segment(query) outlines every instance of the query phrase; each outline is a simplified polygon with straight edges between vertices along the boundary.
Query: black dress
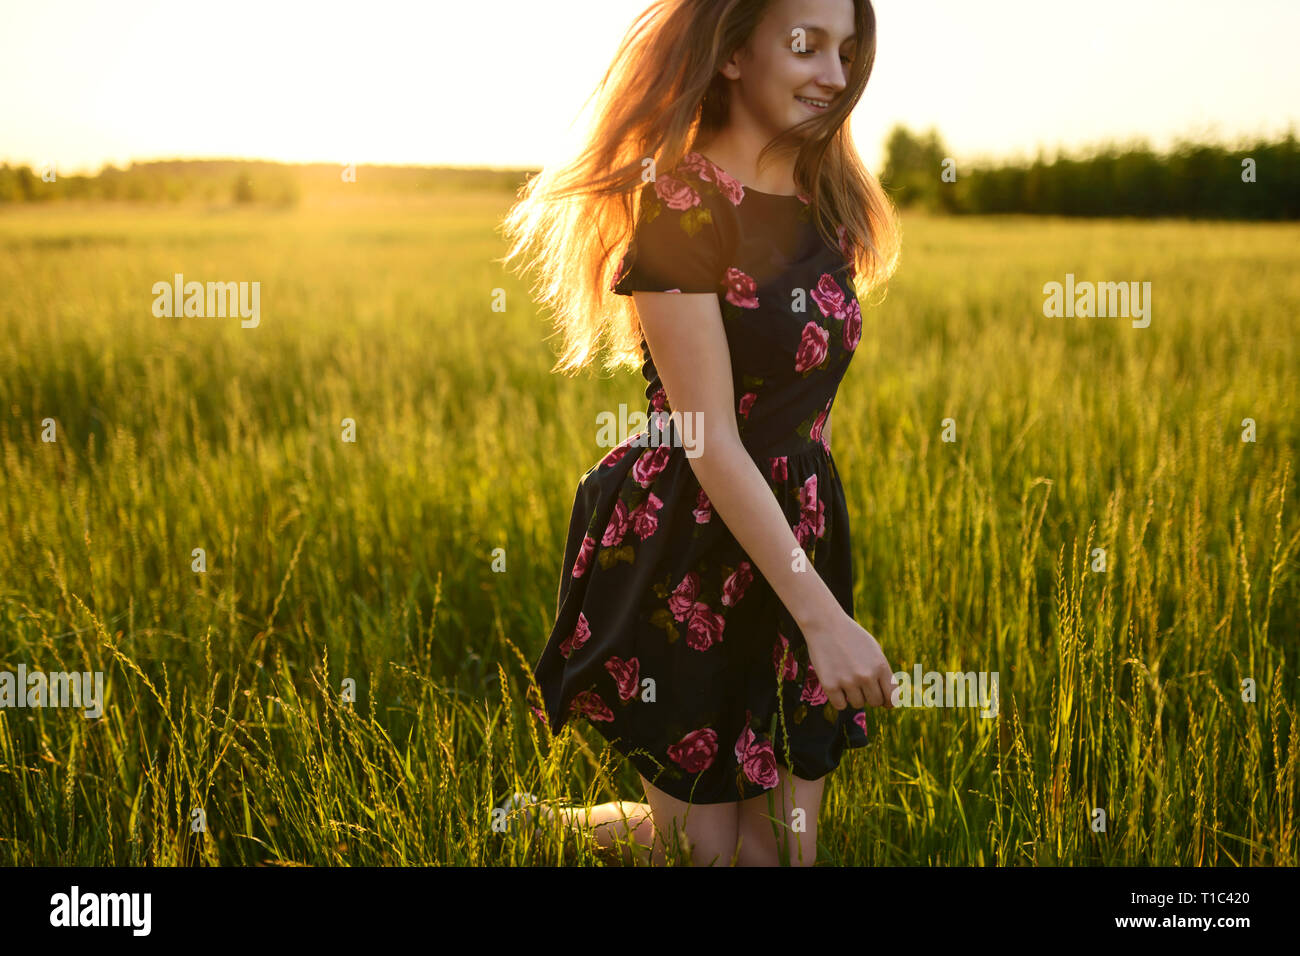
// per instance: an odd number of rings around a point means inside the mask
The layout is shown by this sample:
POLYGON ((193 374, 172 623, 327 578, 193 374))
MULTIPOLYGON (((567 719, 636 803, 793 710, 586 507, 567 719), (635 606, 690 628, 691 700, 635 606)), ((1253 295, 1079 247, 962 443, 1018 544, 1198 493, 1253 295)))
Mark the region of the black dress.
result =
MULTIPOLYGON (((776 594, 712 508, 691 467, 677 424, 654 414, 672 412, 643 338, 648 428, 609 452, 578 482, 561 573, 555 627, 533 672, 544 699, 531 711, 556 734, 570 717, 583 716, 656 787, 685 802, 710 804, 750 799, 777 785, 778 763, 803 779, 817 779, 838 766, 844 749, 868 743, 862 709, 835 711, 811 667, 804 638, 776 594)), ((817 233, 806 198, 749 190, 697 151, 644 187, 638 224, 612 291, 716 292, 728 340, 740 437, 774 493, 808 561, 851 617, 853 578, 847 501, 822 428, 860 336, 861 321, 843 229, 837 250, 817 233)))

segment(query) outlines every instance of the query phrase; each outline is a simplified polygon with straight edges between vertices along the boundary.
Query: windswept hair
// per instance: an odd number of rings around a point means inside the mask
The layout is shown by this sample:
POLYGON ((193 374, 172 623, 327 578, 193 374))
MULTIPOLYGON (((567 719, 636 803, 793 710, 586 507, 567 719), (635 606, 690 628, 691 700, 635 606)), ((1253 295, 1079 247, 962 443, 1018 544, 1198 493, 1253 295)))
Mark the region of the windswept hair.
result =
MULTIPOLYGON (((606 371, 641 366, 641 331, 632 298, 611 291, 623 250, 634 232, 646 167, 670 171, 685 155, 725 126, 729 118, 729 81, 718 71, 734 52, 747 44, 771 0, 656 0, 636 20, 586 107, 595 99, 593 118, 581 125, 580 147, 567 163, 549 165, 519 188, 518 200, 502 221, 510 246, 504 265, 520 257, 539 273, 530 291, 554 311, 556 330, 563 335, 563 352, 553 371, 575 372, 590 363, 601 346, 607 346, 606 371)), ((760 151, 760 166, 768 153, 797 151, 793 176, 798 190, 809 198, 818 230, 833 248, 841 225, 854 252, 854 287, 860 298, 887 281, 897 265, 901 235, 896 208, 856 151, 849 129, 849 115, 861 97, 873 67, 876 47, 876 19, 870 0, 853 0, 858 44, 843 91, 828 110, 778 135, 760 151)))

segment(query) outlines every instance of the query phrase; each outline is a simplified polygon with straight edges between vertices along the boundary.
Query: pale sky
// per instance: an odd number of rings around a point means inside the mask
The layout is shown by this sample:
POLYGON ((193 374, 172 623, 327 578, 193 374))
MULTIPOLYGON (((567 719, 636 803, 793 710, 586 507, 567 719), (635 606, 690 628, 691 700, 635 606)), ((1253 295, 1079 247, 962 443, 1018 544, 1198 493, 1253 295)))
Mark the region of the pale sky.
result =
MULTIPOLYGON (((479 4, 429 0, 347 2, 252 0, 195 3, 182 0, 0 0, 0 160, 41 166, 52 161, 62 173, 95 172, 105 162, 175 158, 254 158, 293 161, 536 167, 548 160, 611 59, 622 34, 646 5, 642 0, 493 0, 479 4)), ((1090 0, 874 0, 880 34, 874 74, 852 118, 859 148, 874 169, 888 128, 899 121, 920 132, 935 125, 958 162, 984 156, 1011 158, 1142 135, 1159 150, 1180 136, 1232 140, 1241 135, 1275 137, 1300 127, 1300 0, 1090 0)))

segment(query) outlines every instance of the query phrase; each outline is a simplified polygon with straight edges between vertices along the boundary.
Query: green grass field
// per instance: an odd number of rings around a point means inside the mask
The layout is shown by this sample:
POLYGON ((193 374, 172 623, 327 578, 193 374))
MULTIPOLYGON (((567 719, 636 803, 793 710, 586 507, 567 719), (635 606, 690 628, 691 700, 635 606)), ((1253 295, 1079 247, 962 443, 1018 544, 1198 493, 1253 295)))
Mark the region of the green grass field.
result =
MULTIPOLYGON (((578 478, 608 450, 596 445, 596 414, 643 404, 640 375, 551 375, 554 344, 520 277, 501 272, 498 222, 509 197, 467 195, 270 211, 61 205, 0 211, 0 510, 0 670, 103 671, 107 709, 97 721, 71 709, 0 709, 0 862, 7 864, 538 864, 566 859, 555 837, 495 832, 490 810, 514 789, 586 803, 641 797, 635 772, 584 723, 550 743, 522 697, 553 619, 568 512, 578 478), (154 318, 152 284, 179 272, 194 280, 261 282, 261 325, 245 330, 237 318, 154 318), (357 703, 340 702, 345 677, 356 681, 357 703), (43 420, 54 419, 58 441, 42 442, 43 420), (206 550, 206 572, 191 570, 195 547, 206 550), (506 289, 506 311, 491 310, 495 288, 506 289)), ((821 810, 819 864, 1298 865, 1300 593, 1296 476, 1300 350, 1300 225, 992 219, 948 220, 905 215, 902 265, 883 302, 864 308, 863 339, 835 407, 833 447, 852 509, 858 617, 899 670, 999 671, 1000 719, 950 707, 868 712, 872 746, 850 753, 832 779, 821 810), (1044 318, 1042 285, 1075 279, 1152 282, 1150 328, 1119 318, 1044 318), (1106 571, 1092 572, 1093 548, 1105 548, 1106 571)), ((569 860, 600 862, 584 845, 569 860)))

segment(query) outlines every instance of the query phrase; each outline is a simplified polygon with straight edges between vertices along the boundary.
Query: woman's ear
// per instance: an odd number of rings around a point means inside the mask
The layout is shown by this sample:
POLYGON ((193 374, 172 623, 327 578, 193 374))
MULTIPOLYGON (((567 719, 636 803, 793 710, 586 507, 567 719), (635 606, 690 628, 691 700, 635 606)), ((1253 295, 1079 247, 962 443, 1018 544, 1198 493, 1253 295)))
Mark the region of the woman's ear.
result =
POLYGON ((724 64, 719 68, 719 72, 728 79, 733 80, 739 79, 741 75, 740 63, 744 56, 744 47, 742 46, 733 51, 724 64))

